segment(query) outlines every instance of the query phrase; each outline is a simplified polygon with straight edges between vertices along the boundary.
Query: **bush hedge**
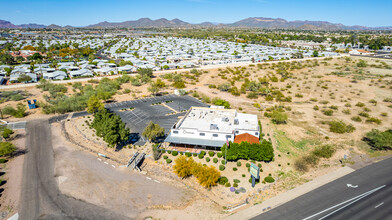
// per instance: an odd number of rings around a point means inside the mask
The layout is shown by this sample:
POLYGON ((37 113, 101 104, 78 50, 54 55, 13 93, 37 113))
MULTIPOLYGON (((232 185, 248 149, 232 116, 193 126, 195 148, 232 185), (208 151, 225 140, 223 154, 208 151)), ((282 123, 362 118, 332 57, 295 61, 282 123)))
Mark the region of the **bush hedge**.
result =
POLYGON ((253 144, 252 144, 248 142, 241 142, 240 144, 236 143, 230 143, 229 148, 226 153, 226 151, 227 147, 225 143, 221 149, 222 150, 222 154, 227 156, 226 160, 235 161, 239 159, 251 160, 262 161, 266 161, 268 162, 273 160, 274 156, 274 151, 271 142, 269 142, 265 140, 264 139, 261 143, 253 144))
POLYGON ((274 178, 270 176, 268 176, 264 178, 264 181, 268 183, 272 183, 275 182, 274 178))
POLYGON ((172 154, 173 156, 177 156, 178 155, 178 151, 173 151, 172 154))

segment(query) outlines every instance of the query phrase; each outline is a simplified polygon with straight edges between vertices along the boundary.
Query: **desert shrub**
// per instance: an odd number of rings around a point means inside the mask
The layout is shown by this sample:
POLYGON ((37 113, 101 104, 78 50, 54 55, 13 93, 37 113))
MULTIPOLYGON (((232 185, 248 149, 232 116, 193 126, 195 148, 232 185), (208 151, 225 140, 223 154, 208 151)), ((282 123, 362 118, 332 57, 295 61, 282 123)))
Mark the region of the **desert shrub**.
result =
POLYGON ((192 155, 192 153, 188 152, 187 152, 184 154, 188 157, 191 157, 192 155))
POLYGON ((334 110, 338 110, 338 106, 334 105, 330 105, 332 106, 329 106, 329 108, 334 110))
POLYGON ((330 109, 324 109, 323 108, 322 113, 327 116, 332 116, 334 111, 330 109))
POLYGON ((324 158, 328 158, 332 157, 333 153, 334 155, 335 149, 332 145, 323 145, 321 146, 320 146, 313 150, 313 152, 312 152, 315 156, 324 158))
POLYGON ((227 109, 231 108, 230 107, 230 103, 227 101, 223 99, 219 98, 213 98, 212 101, 213 104, 219 106, 223 106, 227 109))
POLYGON ((308 171, 308 167, 306 162, 303 160, 301 159, 303 158, 301 158, 297 159, 294 163, 294 166, 296 170, 303 172, 304 172, 308 171))
POLYGON ((366 105, 364 103, 360 102, 359 102, 354 106, 360 107, 364 107, 366 105))
POLYGON ((367 118, 369 117, 369 114, 366 112, 360 112, 359 115, 360 116, 367 118))
POLYGON ((318 109, 319 111, 319 107, 316 105, 312 108, 317 111, 318 109))
POLYGON ((238 168, 239 167, 242 165, 240 161, 238 161, 237 164, 238 168))
POLYGON ((258 167, 261 168, 262 166, 261 162, 260 164, 259 162, 258 167))
POLYGON ((233 179, 233 182, 238 184, 239 182, 240 184, 240 180, 236 179, 233 179))
POLYGON ((178 155, 178 151, 173 151, 172 154, 173 156, 177 156, 178 155))
POLYGON ((0 160, 0 164, 6 163, 7 161, 7 159, 1 158, 0 160))
POLYGON ((6 139, 7 137, 8 139, 10 135, 14 133, 14 131, 8 128, 5 128, 2 134, 2 137, 6 139))
POLYGON ((360 122, 363 120, 358 116, 354 116, 350 118, 352 119, 351 120, 356 122, 360 122))
POLYGON ((351 112, 350 109, 343 109, 342 112, 343 113, 348 115, 352 113, 351 112))
POLYGON ((268 176, 264 178, 264 181, 268 183, 272 183, 275 182, 274 178, 270 176, 268 176))
POLYGON ((238 169, 235 167, 233 167, 233 171, 237 171, 238 169))
POLYGON ((247 175, 243 174, 242 173, 242 177, 245 177, 247 175))
POLYGON ((365 137, 362 139, 366 142, 374 149, 377 150, 391 150, 392 148, 392 129, 384 131, 381 131, 377 129, 372 129, 370 132, 366 133, 365 137))
POLYGON ((192 153, 193 157, 197 157, 198 156, 197 153, 193 153, 193 155, 192 153))
POLYGON ((224 165, 227 163, 226 160, 222 160, 221 162, 223 166, 224 165))
POLYGON ((18 103, 16 109, 11 106, 7 106, 2 109, 2 113, 6 115, 10 115, 16 118, 21 118, 26 116, 26 109, 27 109, 25 105, 21 103, 18 103))
POLYGON ((217 153, 217 157, 220 158, 222 157, 222 153, 217 153))
POLYGON ((231 185, 228 181, 225 185, 225 187, 231 187, 231 185))
POLYGON ((350 124, 347 124, 342 121, 339 121, 336 120, 329 122, 330 130, 331 132, 343 134, 341 133, 350 133, 354 131, 355 129, 355 127, 350 124))
MULTIPOLYGON (((238 185, 239 184, 235 183, 234 182, 233 187, 238 187, 238 185)), ((237 191, 236 192, 237 194, 237 191)))
POLYGON ((225 166, 224 165, 220 165, 219 168, 220 172, 221 171, 225 170, 225 166))
POLYGON ((218 183, 222 185, 224 185, 228 182, 228 178, 224 176, 223 176, 219 178, 218 183))
POLYGON ((165 159, 168 159, 168 157, 169 156, 165 155, 164 154, 163 159, 167 160, 165 159))
POLYGON ((215 152, 211 151, 208 152, 208 153, 210 157, 213 157, 215 154, 215 152))
POLYGON ((250 166, 250 164, 248 163, 246 163, 246 167, 249 168, 250 166))
POLYGON ((166 159, 167 164, 169 164, 173 161, 171 159, 166 159))
POLYGON ((374 117, 370 117, 366 119, 367 124, 368 123, 372 123, 381 124, 382 121, 379 119, 374 117))
POLYGON ((308 154, 310 155, 306 155, 301 158, 305 161, 306 164, 315 165, 318 163, 319 159, 318 157, 313 154, 308 154))
POLYGON ((206 162, 209 162, 210 160, 210 158, 208 157, 206 157, 206 162))
POLYGON ((216 163, 218 162, 218 159, 217 158, 213 158, 213 162, 216 163))
POLYGON ((12 154, 17 149, 12 143, 8 142, 0 142, 0 156, 4 156, 12 154))
POLYGON ((387 117, 388 115, 388 113, 386 112, 382 112, 380 115, 383 117, 387 117))

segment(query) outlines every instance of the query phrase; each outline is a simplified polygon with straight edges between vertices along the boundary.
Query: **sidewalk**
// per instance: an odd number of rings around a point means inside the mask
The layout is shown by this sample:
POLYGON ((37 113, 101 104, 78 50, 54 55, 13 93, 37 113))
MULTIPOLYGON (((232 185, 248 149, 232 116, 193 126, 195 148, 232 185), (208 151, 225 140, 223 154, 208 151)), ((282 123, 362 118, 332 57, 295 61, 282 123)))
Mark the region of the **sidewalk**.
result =
POLYGON ((325 175, 319 177, 298 187, 265 201, 260 204, 253 206, 226 217, 225 219, 228 220, 249 219, 254 217, 263 213, 263 209, 267 210, 268 207, 275 208, 279 206, 311 191, 328 183, 333 181, 356 170, 346 166, 325 175))

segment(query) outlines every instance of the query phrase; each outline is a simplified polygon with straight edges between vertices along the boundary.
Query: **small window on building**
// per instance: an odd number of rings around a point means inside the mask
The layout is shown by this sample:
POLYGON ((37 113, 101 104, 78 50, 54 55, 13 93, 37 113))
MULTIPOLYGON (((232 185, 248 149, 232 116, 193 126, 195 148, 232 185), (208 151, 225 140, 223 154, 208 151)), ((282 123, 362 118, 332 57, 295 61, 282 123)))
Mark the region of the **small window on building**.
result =
POLYGON ((226 138, 229 139, 231 138, 231 135, 226 135, 226 138))
POLYGON ((174 134, 178 134, 180 132, 176 131, 173 131, 174 134))
POLYGON ((218 137, 218 134, 213 134, 213 137, 218 137))
POLYGON ((205 133, 199 133, 200 136, 205 136, 205 133))
POLYGON ((238 132, 240 131, 236 131, 236 134, 240 133, 238 132))
POLYGON ((257 132, 255 132, 255 135, 258 136, 260 134, 257 132))

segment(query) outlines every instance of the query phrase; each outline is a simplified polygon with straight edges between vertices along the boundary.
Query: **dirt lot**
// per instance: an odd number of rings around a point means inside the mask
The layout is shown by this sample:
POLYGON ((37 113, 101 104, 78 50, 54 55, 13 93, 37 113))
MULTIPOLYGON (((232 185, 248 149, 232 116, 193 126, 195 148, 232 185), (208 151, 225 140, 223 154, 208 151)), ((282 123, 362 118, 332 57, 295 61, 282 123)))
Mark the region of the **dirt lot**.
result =
MULTIPOLYGON (((53 125, 52 128, 54 153, 55 157, 56 175, 61 192, 65 194, 114 211, 126 216, 134 218, 143 218, 147 216, 162 217, 164 210, 171 209, 176 215, 183 210, 188 210, 183 214, 189 219, 196 219, 195 212, 202 204, 210 203, 209 201, 199 202, 205 200, 196 194, 195 190, 187 189, 184 185, 178 184, 175 186, 168 183, 159 181, 152 177, 131 171, 125 167, 121 167, 112 161, 99 158, 88 152, 79 149, 65 140, 61 133, 60 125, 53 125)), ((205 213, 202 218, 206 218, 205 213)), ((164 214, 170 216, 170 213, 164 214)))
MULTIPOLYGON (((24 154, 19 154, 19 155, 9 159, 9 161, 5 164, 1 164, 2 169, 1 170, 1 174, 0 178, 6 181, 6 183, 0 187, 4 189, 2 193, 0 200, 0 208, 1 212, 6 212, 8 216, 11 216, 18 211, 19 205, 19 198, 21 191, 22 174, 23 170, 24 154)), ((12 136, 12 142, 19 150, 23 151, 25 148, 25 136, 26 134, 24 130, 16 130, 12 136)))

